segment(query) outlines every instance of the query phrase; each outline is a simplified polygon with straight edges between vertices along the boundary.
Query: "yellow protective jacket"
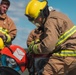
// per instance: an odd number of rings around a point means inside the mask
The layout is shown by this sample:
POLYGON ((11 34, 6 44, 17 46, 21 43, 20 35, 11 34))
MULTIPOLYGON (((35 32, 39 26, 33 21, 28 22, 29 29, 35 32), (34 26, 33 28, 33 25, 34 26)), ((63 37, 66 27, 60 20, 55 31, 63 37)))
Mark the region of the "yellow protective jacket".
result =
MULTIPOLYGON (((60 12, 54 10, 50 12, 49 16, 48 16, 46 21, 44 25, 44 31, 39 38, 40 38, 40 43, 38 45, 38 50, 37 48, 38 52, 38 53, 43 54, 47 54, 51 52, 56 48, 56 44, 58 41, 60 36, 62 35, 67 31, 73 27, 74 25, 70 19, 64 14, 60 12)), ((76 33, 75 33, 70 37, 66 40, 66 41, 61 44, 61 49, 65 49, 68 50, 66 49, 72 50, 76 50, 76 33)), ((34 35, 31 35, 32 31, 29 36, 28 37, 27 44, 29 39, 30 40, 29 38, 33 38, 32 37, 30 37, 34 35)))
POLYGON ((11 41, 10 44, 12 41, 16 36, 17 31, 16 26, 14 23, 11 18, 10 18, 5 14, 1 15, 0 16, 0 27, 4 28, 2 29, 7 29, 8 31, 8 35, 10 35, 11 39, 11 41))

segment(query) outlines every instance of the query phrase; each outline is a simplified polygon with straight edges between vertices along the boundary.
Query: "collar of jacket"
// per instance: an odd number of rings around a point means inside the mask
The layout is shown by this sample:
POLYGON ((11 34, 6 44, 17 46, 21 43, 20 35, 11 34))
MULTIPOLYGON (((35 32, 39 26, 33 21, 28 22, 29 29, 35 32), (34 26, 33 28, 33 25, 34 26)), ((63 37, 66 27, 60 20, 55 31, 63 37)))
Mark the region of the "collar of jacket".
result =
POLYGON ((7 15, 5 14, 1 15, 0 13, 0 18, 3 19, 5 19, 7 15))

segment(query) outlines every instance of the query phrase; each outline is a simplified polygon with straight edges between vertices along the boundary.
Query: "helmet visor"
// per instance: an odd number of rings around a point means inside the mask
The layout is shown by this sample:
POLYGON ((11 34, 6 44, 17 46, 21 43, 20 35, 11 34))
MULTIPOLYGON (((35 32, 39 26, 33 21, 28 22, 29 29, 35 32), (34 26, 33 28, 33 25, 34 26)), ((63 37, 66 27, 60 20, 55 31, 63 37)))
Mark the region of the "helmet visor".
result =
POLYGON ((28 18, 29 21, 34 21, 34 18, 30 17, 30 16, 25 14, 28 18))

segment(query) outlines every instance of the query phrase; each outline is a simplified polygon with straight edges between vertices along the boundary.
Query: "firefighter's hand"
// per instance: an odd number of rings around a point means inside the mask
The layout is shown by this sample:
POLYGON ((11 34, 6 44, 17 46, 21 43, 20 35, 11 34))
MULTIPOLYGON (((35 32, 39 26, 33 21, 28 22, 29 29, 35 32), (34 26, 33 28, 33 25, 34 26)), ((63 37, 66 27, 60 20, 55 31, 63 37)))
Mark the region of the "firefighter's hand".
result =
POLYGON ((2 50, 3 49, 5 45, 4 46, 4 42, 2 38, 0 38, 0 50, 2 50))
POLYGON ((4 34, 0 32, 0 38, 4 39, 3 40, 3 42, 6 42, 7 38, 4 34))
POLYGON ((39 43, 40 42, 38 38, 37 40, 31 42, 31 44, 29 46, 28 51, 31 53, 37 53, 38 42, 39 43))
POLYGON ((28 52, 32 53, 33 51, 34 41, 32 41, 28 48, 28 52))
POLYGON ((4 43, 7 43, 11 41, 11 38, 9 34, 4 34, 0 32, 0 37, 3 39, 4 43))

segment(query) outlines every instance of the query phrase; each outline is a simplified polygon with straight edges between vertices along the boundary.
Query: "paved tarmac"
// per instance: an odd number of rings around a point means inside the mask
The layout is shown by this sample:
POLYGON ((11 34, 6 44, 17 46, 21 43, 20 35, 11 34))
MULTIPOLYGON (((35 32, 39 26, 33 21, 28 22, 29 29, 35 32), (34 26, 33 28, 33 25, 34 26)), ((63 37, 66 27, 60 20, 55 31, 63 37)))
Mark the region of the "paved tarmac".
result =
MULTIPOLYGON (((66 75, 76 75, 76 68, 72 70, 66 75)), ((29 75, 27 70, 23 73, 19 72, 22 74, 20 75, 29 75)))
POLYGON ((29 75, 27 69, 22 73, 21 70, 19 73, 22 75, 29 75))

